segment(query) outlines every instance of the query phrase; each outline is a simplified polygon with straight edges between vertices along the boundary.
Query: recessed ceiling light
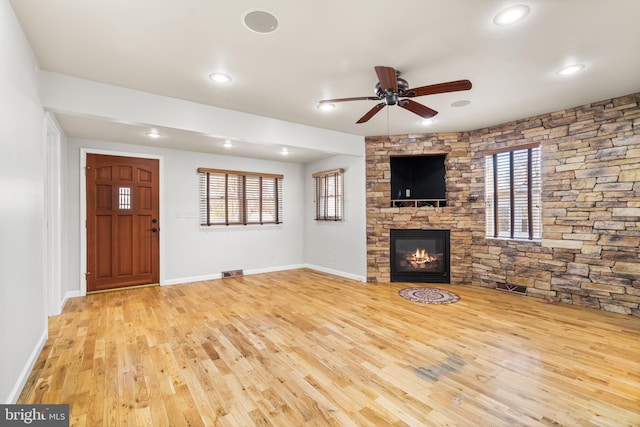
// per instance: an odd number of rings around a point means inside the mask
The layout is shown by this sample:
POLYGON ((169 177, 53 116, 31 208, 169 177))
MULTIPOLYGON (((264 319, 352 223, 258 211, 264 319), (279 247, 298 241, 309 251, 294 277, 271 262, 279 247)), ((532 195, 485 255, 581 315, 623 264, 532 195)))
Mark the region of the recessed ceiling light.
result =
POLYGON ((523 5, 516 5, 503 10, 495 16, 493 21, 495 25, 502 26, 509 25, 519 21, 525 18, 529 14, 530 10, 529 6, 523 5))
POLYGON ((157 130, 151 130, 147 132, 144 134, 150 138, 151 138, 155 139, 160 138, 161 135, 159 134, 157 130))
POLYGON ((232 78, 228 75, 223 73, 213 73, 209 75, 210 80, 214 81, 213 82, 222 84, 231 82, 232 78))
POLYGON ((250 30, 257 33, 265 34, 273 32, 278 28, 278 20, 271 12, 264 10, 254 10, 244 13, 242 20, 245 26, 250 30))
POLYGON ((290 154, 287 148, 285 147, 283 147, 281 151, 281 155, 284 155, 285 156, 290 154))
POLYGON ((232 148, 233 146, 232 142, 231 141, 227 139, 223 144, 223 147, 228 148, 232 148))
POLYGON ((330 111, 334 109, 335 108, 335 104, 329 103, 321 103, 317 105, 317 108, 322 111, 330 111))
POLYGON ((464 107, 469 105, 473 102, 470 100, 459 100, 449 104, 453 107, 459 108, 460 107, 464 107))
POLYGON ((557 74, 562 75, 568 75, 573 74, 585 68, 586 67, 582 64, 576 64, 568 66, 567 66, 557 71, 557 74))

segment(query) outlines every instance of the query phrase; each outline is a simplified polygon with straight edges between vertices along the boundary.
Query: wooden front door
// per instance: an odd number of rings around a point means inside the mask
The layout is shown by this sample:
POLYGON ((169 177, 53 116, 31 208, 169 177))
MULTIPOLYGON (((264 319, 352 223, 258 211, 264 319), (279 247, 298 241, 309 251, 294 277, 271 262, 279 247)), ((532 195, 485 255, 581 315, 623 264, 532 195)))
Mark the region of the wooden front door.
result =
POLYGON ((159 161, 155 159, 134 158, 92 154, 87 154, 86 180, 87 220, 87 292, 97 291, 137 285, 159 283, 159 161))

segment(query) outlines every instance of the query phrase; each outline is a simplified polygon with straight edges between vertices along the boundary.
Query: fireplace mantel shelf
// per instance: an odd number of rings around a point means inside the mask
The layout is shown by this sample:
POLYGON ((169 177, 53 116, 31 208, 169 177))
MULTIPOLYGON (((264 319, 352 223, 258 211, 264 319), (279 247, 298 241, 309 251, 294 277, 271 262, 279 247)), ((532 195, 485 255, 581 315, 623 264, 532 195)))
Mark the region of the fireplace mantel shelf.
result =
POLYGON ((446 207, 446 199, 395 199, 391 201, 391 207, 397 208, 406 207, 412 207, 416 208, 425 207, 446 207))

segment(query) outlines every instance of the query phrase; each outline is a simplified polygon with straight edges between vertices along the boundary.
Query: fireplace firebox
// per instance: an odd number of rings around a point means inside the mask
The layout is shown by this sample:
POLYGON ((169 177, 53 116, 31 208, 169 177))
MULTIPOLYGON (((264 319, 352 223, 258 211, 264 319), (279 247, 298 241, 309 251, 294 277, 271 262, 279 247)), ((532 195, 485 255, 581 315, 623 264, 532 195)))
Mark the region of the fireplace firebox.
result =
POLYGON ((445 283, 450 283, 450 230, 397 229, 390 229, 391 282, 400 282, 445 283))

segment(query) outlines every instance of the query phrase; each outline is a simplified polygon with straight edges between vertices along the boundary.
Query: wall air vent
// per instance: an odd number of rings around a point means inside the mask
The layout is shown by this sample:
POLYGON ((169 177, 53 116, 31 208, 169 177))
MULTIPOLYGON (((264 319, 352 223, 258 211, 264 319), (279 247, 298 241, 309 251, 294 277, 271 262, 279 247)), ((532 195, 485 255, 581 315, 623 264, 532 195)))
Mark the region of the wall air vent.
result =
POLYGON ((225 278, 242 277, 243 275, 243 270, 241 269, 237 270, 224 271, 222 272, 222 276, 223 280, 225 278))
POLYGON ((503 283, 498 283, 495 289, 514 293, 524 295, 528 294, 527 293, 527 288, 524 286, 518 285, 514 285, 503 283))

